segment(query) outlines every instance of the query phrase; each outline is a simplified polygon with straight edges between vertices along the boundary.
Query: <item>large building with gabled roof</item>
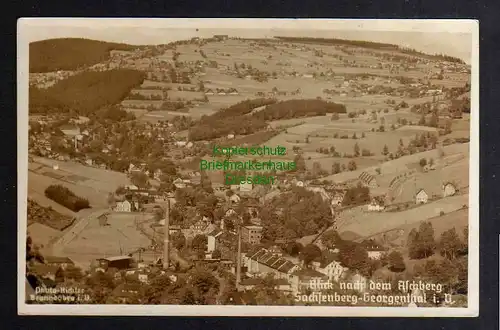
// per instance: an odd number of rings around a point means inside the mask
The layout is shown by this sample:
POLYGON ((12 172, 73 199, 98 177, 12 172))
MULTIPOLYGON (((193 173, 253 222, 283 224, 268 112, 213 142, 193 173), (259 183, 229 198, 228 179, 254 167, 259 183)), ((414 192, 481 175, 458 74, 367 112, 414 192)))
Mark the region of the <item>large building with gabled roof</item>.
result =
POLYGON ((276 254, 275 254, 264 248, 259 248, 249 252, 244 259, 244 262, 248 272, 251 277, 264 276, 267 274, 273 274, 275 278, 283 278, 288 280, 290 274, 300 269, 300 267, 292 262, 276 254))

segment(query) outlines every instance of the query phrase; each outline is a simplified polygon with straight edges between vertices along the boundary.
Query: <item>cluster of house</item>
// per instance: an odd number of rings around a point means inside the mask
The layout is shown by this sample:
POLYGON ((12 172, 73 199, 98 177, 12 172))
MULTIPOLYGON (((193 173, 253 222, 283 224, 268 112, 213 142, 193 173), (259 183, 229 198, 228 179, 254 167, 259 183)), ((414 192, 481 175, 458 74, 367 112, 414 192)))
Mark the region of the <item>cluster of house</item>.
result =
POLYGON ((29 85, 34 87, 41 88, 47 88, 52 86, 59 81, 63 80, 79 72, 80 71, 63 71, 61 70, 59 71, 43 73, 29 73, 29 85))
MULTIPOLYGON (((308 267, 291 257, 284 256, 280 248, 273 246, 269 248, 257 247, 245 253, 242 253, 243 267, 245 278, 241 280, 239 290, 251 290, 255 285, 259 283, 261 278, 271 275, 276 281, 276 289, 294 295, 303 291, 310 287, 311 281, 323 281, 338 282, 345 279, 354 276, 357 281, 362 280, 368 280, 355 272, 349 272, 347 267, 341 264, 338 258, 338 249, 324 252, 325 257, 318 261, 313 261, 308 267)), ((368 252, 368 257, 373 260, 379 260, 385 252, 385 249, 374 241, 367 241, 362 243, 368 252)))
MULTIPOLYGON (((35 154, 52 159, 63 160, 69 160, 70 158, 68 155, 59 153, 53 149, 52 134, 48 132, 43 131, 38 134, 29 134, 29 147, 28 152, 31 154, 35 154)), ((62 146, 66 148, 72 148, 77 149, 90 135, 88 129, 81 130, 78 126, 69 124, 59 127, 63 135, 62 139, 58 139, 58 143, 61 143, 62 146)), ((48 123, 40 119, 38 122, 43 128, 48 123)))
MULTIPOLYGON (((71 124, 60 126, 60 129, 63 134, 62 139, 58 139, 58 143, 62 143, 63 146, 71 149, 78 150, 90 146, 94 139, 95 133, 91 128, 80 128, 81 125, 71 124)), ((30 134, 29 139, 30 143, 29 154, 38 154, 44 157, 67 161, 72 159, 70 155, 66 154, 59 154, 53 150, 52 139, 52 134, 47 132, 42 132, 38 134, 30 134)), ((166 144, 174 132, 172 130, 173 123, 156 122, 155 124, 145 123, 141 129, 132 129, 128 131, 128 136, 134 135, 143 136, 151 139, 155 139, 166 144)), ((120 149, 115 147, 113 143, 114 137, 110 135, 109 140, 105 142, 101 150, 97 151, 105 155, 115 153, 120 153, 120 149)), ((85 165, 107 169, 108 165, 101 162, 97 162, 92 158, 85 156, 86 157, 75 159, 85 165)), ((139 165, 130 164, 129 168, 127 172, 129 173, 140 170, 149 173, 145 167, 145 164, 139 165)), ((159 179, 162 173, 156 172, 155 179, 159 179)), ((46 125, 44 121, 39 121, 42 125, 46 125)))
MULTIPOLYGON (((455 195, 458 191, 458 187, 453 183, 449 182, 445 182, 441 187, 441 191, 442 195, 443 198, 455 195)), ((425 189, 419 189, 416 194, 415 197, 415 203, 418 204, 424 204, 428 202, 429 200, 429 195, 426 191, 425 189)))

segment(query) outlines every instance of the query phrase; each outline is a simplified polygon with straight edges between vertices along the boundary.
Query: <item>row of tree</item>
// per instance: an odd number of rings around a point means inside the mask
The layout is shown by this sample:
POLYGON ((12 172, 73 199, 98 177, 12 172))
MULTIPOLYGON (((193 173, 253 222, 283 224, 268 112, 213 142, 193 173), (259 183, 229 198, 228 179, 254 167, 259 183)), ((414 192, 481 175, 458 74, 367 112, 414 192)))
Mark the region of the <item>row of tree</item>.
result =
POLYGON ((442 233, 439 240, 436 241, 433 227, 430 222, 423 222, 418 229, 415 228, 411 230, 408 236, 407 245, 410 258, 415 259, 419 259, 426 258, 434 254, 437 249, 441 255, 451 260, 453 260, 461 255, 467 254, 468 240, 468 228, 464 227, 463 238, 462 240, 454 227, 442 233))
POLYGON ((76 195, 69 189, 61 185, 51 185, 45 189, 45 196, 66 207, 67 208, 76 212, 80 211, 82 209, 89 208, 90 206, 88 200, 83 198, 76 195))

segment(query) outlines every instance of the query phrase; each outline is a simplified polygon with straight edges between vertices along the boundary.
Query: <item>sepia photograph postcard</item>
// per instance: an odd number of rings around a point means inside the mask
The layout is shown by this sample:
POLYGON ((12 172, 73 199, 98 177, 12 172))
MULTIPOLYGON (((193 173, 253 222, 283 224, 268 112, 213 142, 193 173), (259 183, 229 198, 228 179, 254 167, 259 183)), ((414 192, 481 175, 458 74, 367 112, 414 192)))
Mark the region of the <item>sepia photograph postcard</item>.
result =
POLYGON ((22 18, 18 20, 18 313, 22 315, 125 315, 171 316, 472 317, 479 316, 479 22, 474 20, 284 19, 200 19, 22 18))

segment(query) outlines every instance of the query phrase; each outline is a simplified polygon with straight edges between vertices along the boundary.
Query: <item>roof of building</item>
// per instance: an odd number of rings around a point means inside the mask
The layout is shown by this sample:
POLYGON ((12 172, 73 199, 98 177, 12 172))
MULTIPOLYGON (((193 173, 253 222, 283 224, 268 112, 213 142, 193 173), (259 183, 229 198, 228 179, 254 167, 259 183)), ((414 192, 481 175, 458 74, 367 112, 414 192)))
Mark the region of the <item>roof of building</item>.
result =
POLYGON ((285 261, 282 265, 277 268, 278 271, 286 273, 290 271, 295 266, 291 261, 287 260, 285 260, 285 261))
POLYGON ((247 257, 269 267, 277 270, 280 272, 286 273, 292 269, 296 265, 289 261, 284 258, 272 253, 267 250, 263 248, 258 248, 260 249, 255 249, 251 251, 247 254, 247 257))
POLYGON ((216 237, 222 234, 223 232, 223 231, 217 228, 215 229, 208 234, 208 236, 212 236, 216 237))
POLYGON ((330 264, 334 261, 338 261, 339 259, 338 254, 334 253, 327 253, 323 258, 320 264, 320 268, 324 268, 330 264))
POLYGON ((417 195, 418 195, 422 192, 426 194, 427 195, 426 191, 423 189, 419 189, 416 194, 417 195))
POLYGON ((101 260, 112 261, 124 260, 128 259, 132 259, 132 257, 128 256, 115 256, 111 257, 101 258, 101 260))

